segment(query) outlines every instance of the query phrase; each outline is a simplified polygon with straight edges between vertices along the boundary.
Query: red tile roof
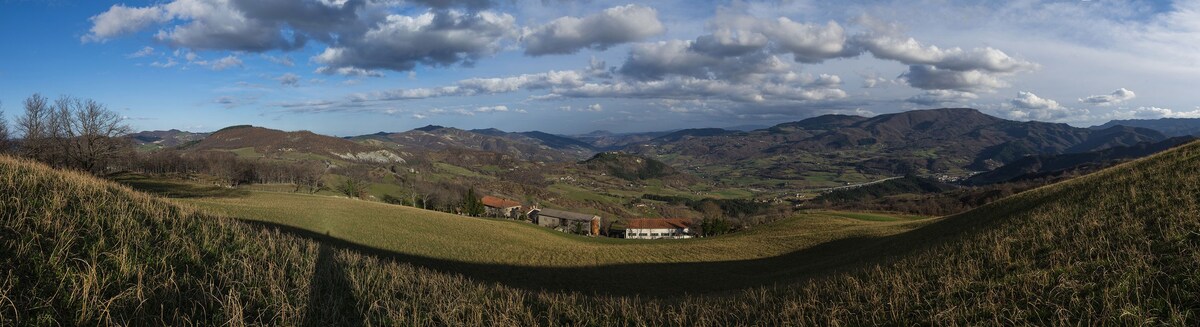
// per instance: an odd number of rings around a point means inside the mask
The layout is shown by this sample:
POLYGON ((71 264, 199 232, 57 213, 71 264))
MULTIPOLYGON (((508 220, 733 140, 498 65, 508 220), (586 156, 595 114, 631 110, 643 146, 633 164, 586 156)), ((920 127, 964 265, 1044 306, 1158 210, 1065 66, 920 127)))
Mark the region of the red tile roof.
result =
POLYGON ((481 200, 482 204, 489 207, 498 208, 506 208, 520 206, 522 205, 518 202, 514 201, 497 197, 489 196, 484 196, 481 200))
POLYGON ((626 227, 630 229, 665 229, 686 228, 690 227, 692 223, 692 219, 682 218, 660 218, 656 219, 648 218, 631 219, 626 227))

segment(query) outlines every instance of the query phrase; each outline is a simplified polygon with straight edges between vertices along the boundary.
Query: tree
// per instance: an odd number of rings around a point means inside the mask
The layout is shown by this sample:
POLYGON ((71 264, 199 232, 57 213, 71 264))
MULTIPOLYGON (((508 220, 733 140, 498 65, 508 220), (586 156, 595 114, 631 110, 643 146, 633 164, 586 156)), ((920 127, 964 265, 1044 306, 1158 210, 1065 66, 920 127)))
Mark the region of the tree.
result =
POLYGON ((355 198, 359 198, 363 197, 369 184, 370 173, 365 167, 350 167, 342 170, 340 173, 346 177, 336 186, 337 191, 349 197, 355 198))
POLYGON ((22 133, 22 140, 20 146, 20 155, 43 162, 49 162, 51 157, 50 150, 50 109, 47 98, 36 93, 24 100, 23 105, 25 111, 23 115, 16 120, 16 130, 22 133))
POLYGON ((295 181, 297 187, 297 191, 304 188, 309 193, 315 193, 325 187, 323 178, 325 171, 324 164, 317 162, 305 162, 294 167, 295 181))
POLYGON ((8 151, 10 147, 10 142, 7 119, 5 117, 3 109, 2 103, 0 103, 0 153, 4 153, 8 151))
POLYGON ((132 132, 131 128, 125 123, 123 117, 99 103, 91 99, 83 100, 68 98, 72 109, 60 108, 64 117, 60 118, 60 129, 64 133, 65 139, 67 158, 77 168, 94 173, 102 172, 107 164, 131 151, 131 142, 121 137, 132 132))
POLYGON ((346 178, 337 186, 337 190, 341 193, 349 197, 354 198, 361 198, 366 190, 366 184, 362 181, 355 178, 346 178))
POLYGON ((479 197, 477 197, 473 188, 467 190, 466 194, 463 199, 463 206, 464 214, 471 216, 482 216, 485 211, 483 204, 481 202, 479 197))
POLYGON ((17 119, 16 128, 22 133, 21 154, 27 157, 60 167, 80 169, 94 174, 103 173, 107 166, 121 157, 132 153, 132 142, 121 137, 132 131, 121 116, 94 100, 83 100, 64 95, 50 104, 47 98, 36 93, 24 101, 25 114, 17 119))

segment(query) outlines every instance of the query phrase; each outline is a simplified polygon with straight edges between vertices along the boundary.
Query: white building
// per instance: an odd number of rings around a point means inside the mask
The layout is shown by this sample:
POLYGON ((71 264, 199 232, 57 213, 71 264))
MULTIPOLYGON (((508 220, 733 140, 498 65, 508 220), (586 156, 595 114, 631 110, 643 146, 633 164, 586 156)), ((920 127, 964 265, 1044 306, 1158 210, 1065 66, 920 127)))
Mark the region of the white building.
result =
POLYGON ((625 238, 630 239, 680 239, 691 238, 690 231, 690 226, 693 224, 691 219, 670 218, 660 219, 644 219, 634 219, 629 222, 626 229, 625 238))

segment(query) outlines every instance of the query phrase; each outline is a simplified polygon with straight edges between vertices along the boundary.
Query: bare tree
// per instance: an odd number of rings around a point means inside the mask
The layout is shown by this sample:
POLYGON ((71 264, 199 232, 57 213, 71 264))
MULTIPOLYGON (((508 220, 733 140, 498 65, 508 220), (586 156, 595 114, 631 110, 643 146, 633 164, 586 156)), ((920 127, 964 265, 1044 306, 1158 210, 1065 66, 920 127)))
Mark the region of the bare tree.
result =
POLYGON ((132 143, 120 137, 132 131, 122 117, 94 100, 83 100, 68 96, 62 96, 50 104, 47 98, 37 93, 24 100, 25 114, 17 120, 16 128, 22 133, 21 154, 34 159, 56 166, 74 168, 94 173, 102 173, 110 163, 131 152, 132 143))
POLYGON ((10 139, 8 127, 8 123, 3 110, 2 102, 0 102, 0 153, 4 153, 8 151, 10 147, 10 139))
POLYGON ((106 164, 125 154, 131 147, 130 141, 120 137, 131 133, 131 129, 117 113, 109 110, 103 105, 93 100, 83 100, 73 99, 73 110, 64 113, 64 117, 60 119, 61 129, 65 136, 68 158, 73 165, 83 170, 95 173, 102 171, 106 164), (70 117, 71 112, 74 117, 70 117))
POLYGON ((22 133, 19 153, 23 156, 48 163, 51 156, 50 133, 50 120, 51 110, 47 98, 36 93, 24 100, 23 105, 25 111, 24 115, 18 118, 16 122, 16 130, 22 133))

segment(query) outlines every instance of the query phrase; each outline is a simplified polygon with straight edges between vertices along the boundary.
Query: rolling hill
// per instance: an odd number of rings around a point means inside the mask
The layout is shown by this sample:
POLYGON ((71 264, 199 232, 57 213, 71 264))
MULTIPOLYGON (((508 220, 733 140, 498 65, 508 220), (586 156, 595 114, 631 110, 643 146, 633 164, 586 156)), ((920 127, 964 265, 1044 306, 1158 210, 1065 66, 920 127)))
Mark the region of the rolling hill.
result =
POLYGON ((1042 155, 1028 156, 993 170, 974 175, 964 181, 967 185, 983 185, 1008 182, 1016 180, 1044 177, 1049 175, 1062 174, 1070 172, 1087 172, 1110 166, 1125 160, 1143 157, 1194 141, 1196 137, 1186 136, 1181 136, 1154 143, 1145 142, 1130 146, 1116 146, 1097 151, 1051 155, 1042 155))
POLYGON ((304 131, 286 132, 284 131, 246 125, 228 127, 217 131, 197 143, 185 148, 189 151, 220 150, 229 151, 244 149, 252 149, 255 154, 280 156, 293 155, 315 155, 321 157, 344 160, 380 163, 405 162, 404 158, 395 152, 381 147, 362 144, 348 140, 304 131))
POLYGON ((475 130, 469 131, 453 128, 432 125, 398 133, 381 133, 359 136, 351 139, 358 141, 377 141, 384 145, 407 152, 438 152, 453 149, 462 149, 497 153, 528 161, 561 162, 577 161, 588 157, 594 153, 591 147, 586 143, 572 139, 542 132, 509 133, 497 129, 475 130))
POLYGON ((197 133, 182 131, 173 129, 164 131, 144 131, 127 135, 126 137, 130 138, 138 145, 143 147, 155 149, 175 147, 199 141, 207 137, 211 133, 197 133))
MULTIPOLYGON (((417 251, 438 251, 446 256, 390 251, 365 245, 390 240, 372 235, 362 238, 303 222, 316 213, 338 220, 361 201, 343 199, 298 201, 285 209, 302 213, 295 216, 266 207, 287 204, 248 200, 213 208, 303 226, 260 228, 131 191, 116 184, 7 157, 0 157, 0 195, 13 201, 0 201, 0 268, 0 322, 7 324, 151 324, 164 325, 261 324, 304 325, 352 324, 543 325, 778 325, 819 324, 973 325, 990 323, 1020 325, 1115 325, 1138 324, 1194 325, 1200 322, 1200 233, 1200 144, 1193 143, 1069 181, 1029 191, 971 211, 925 223, 876 223, 805 215, 749 233, 675 243, 588 239, 542 232, 564 248, 542 251, 576 262, 622 258, 649 262, 565 267, 518 260, 521 264, 481 263, 475 253, 507 244, 486 232, 533 228, 514 223, 449 216, 414 216, 426 227, 405 231, 403 219, 389 229, 433 242, 389 239, 417 251), (744 250, 754 242, 776 243, 794 238, 779 233, 802 231, 807 226, 892 226, 817 244, 805 244, 782 254, 766 251, 741 260, 721 243, 744 250), (483 235, 451 243, 460 251, 440 251, 444 231, 475 229, 483 235), (644 246, 668 251, 657 255, 636 251, 644 246), (303 213, 306 202, 327 211, 303 213), (572 257, 574 253, 597 253, 583 261, 572 257), (603 256, 605 246, 624 254, 603 256), (664 298, 637 288, 654 287, 664 298), (689 250, 670 251, 676 244, 689 250)), ((543 242, 536 237, 527 241, 511 238, 515 252, 523 242, 543 242)), ((390 224, 388 218, 374 218, 377 224, 390 224)))

